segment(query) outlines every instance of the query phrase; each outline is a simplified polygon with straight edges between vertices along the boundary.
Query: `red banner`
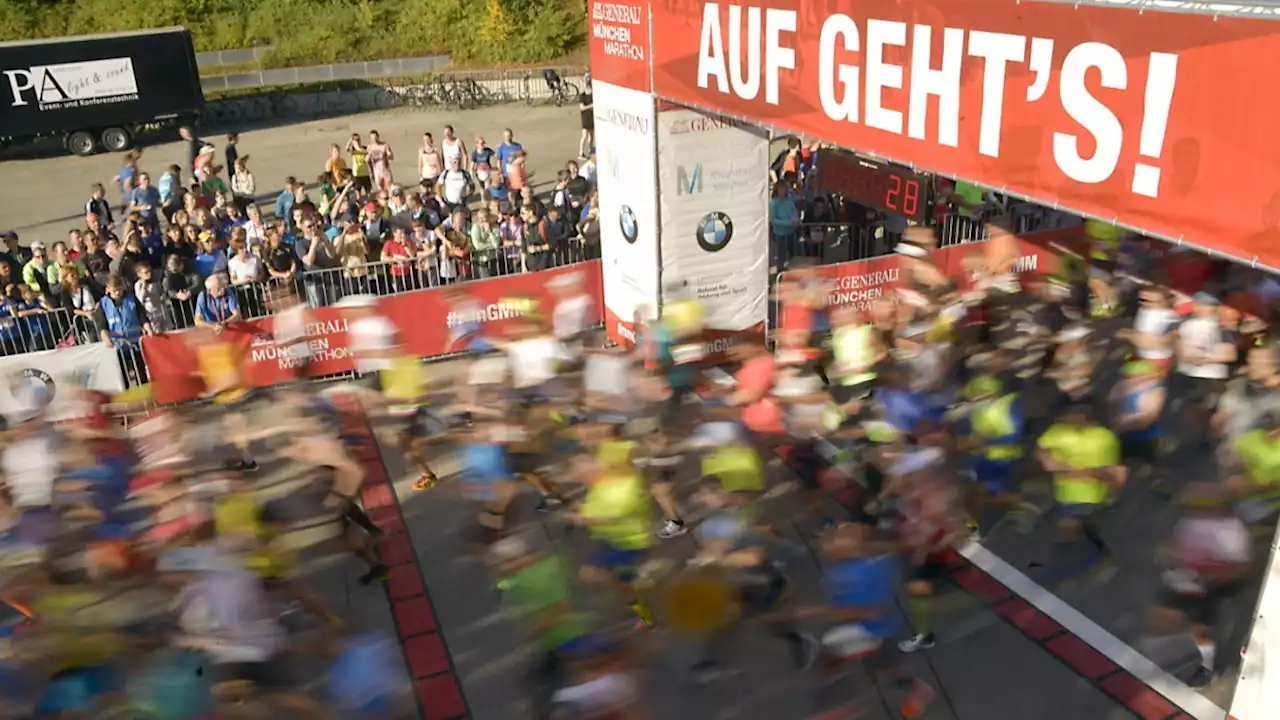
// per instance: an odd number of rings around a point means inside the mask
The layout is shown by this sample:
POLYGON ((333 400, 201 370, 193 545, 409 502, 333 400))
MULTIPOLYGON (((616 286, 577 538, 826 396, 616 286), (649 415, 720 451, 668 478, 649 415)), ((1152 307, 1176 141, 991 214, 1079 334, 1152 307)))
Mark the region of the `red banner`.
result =
POLYGON ((1264 179, 1280 173, 1280 137, 1273 131, 1268 89, 1280 85, 1280 23, 1263 20, 1007 0, 773 0, 768 7, 706 2, 654 3, 654 92, 680 102, 804 134, 906 163, 1018 193, 1280 268, 1280 194, 1264 179))
MULTIPOLYGON (((903 283, 897 254, 862 261, 857 261, 817 267, 811 270, 831 283, 828 301, 830 306, 856 305, 860 310, 868 310, 874 301, 901 287, 903 283)), ((1081 240, 1082 228, 1075 227, 1032 234, 1016 238, 1019 250, 1014 266, 1020 276, 1048 275, 1057 271, 1062 250, 1057 248, 1072 248, 1081 240)), ((964 290, 971 285, 972 274, 966 269, 965 260, 971 255, 982 253, 988 248, 985 242, 940 248, 933 253, 933 261, 964 290)))
MULTIPOLYGON (((381 298, 381 310, 399 327, 407 352, 423 357, 435 357, 482 348, 484 333, 501 334, 510 320, 520 315, 517 304, 507 301, 522 298, 537 298, 548 313, 555 301, 547 286, 548 281, 566 273, 581 272, 583 289, 594 296, 595 308, 587 322, 598 323, 602 318, 600 261, 591 261, 558 269, 471 282, 451 288, 426 290, 381 298)), ((157 403, 173 403, 199 398, 204 392, 203 380, 194 372, 197 365, 194 351, 181 332, 143 338, 142 347, 157 403)), ((271 318, 260 318, 229 327, 223 337, 237 346, 244 361, 241 370, 246 382, 255 387, 268 387, 294 379, 291 359, 280 353, 273 339, 271 318)), ((308 330, 313 359, 308 374, 318 377, 355 370, 347 339, 346 321, 341 310, 327 307, 313 310, 308 330)))
POLYGON ((589 3, 589 24, 591 71, 593 79, 636 90, 647 92, 651 90, 650 57, 650 0, 618 0, 613 2, 595 1, 589 3))

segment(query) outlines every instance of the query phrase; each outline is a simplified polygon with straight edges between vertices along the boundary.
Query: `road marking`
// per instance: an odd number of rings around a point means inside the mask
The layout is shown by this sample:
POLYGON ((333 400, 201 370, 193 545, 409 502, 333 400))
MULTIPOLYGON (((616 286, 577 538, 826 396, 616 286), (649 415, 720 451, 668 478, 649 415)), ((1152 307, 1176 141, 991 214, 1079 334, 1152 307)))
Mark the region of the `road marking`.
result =
MULTIPOLYGON (((1142 718, 1165 718, 1180 712, 1197 720, 1225 720, 1228 716, 1224 709, 1160 668, 1144 656, 981 545, 970 543, 958 549, 958 556, 985 577, 966 576, 963 571, 952 572, 952 577, 966 590, 984 600, 997 612, 1025 634, 1142 718), (1065 630, 1065 634, 1050 635, 1041 629, 1045 624, 1044 618, 1065 630), (1010 603, 1024 602, 1029 606, 1011 610, 1010 603), (1008 592, 1022 600, 1008 600, 1008 592), (997 582, 1002 588, 990 587, 997 582)), ((838 455, 837 447, 821 438, 816 446, 823 458, 833 465, 838 455)), ((733 379, 717 367, 705 371, 717 382, 733 379)))

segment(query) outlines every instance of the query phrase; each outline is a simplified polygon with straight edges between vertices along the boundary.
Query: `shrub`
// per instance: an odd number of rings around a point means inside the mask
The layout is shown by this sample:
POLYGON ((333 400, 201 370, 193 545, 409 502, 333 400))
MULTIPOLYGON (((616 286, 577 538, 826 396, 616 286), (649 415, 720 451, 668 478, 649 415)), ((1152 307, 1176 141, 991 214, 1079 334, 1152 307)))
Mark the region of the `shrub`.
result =
POLYGON ((266 67, 284 67, 449 53, 459 62, 503 64, 546 61, 566 55, 581 46, 585 39, 585 4, 580 0, 0 0, 0 40, 18 40, 180 25, 190 28, 198 51, 244 48, 272 44, 276 47, 262 61, 266 67))

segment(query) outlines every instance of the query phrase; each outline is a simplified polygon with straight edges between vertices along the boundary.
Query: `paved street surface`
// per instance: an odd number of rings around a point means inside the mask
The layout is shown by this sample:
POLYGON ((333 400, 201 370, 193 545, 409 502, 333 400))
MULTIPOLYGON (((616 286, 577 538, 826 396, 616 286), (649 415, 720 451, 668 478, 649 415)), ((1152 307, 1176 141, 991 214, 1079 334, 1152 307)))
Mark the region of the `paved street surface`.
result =
MULTIPOLYGON (((503 128, 511 127, 527 152, 536 190, 542 192, 554 184, 556 172, 577 155, 579 128, 577 107, 513 107, 469 111, 443 112, 408 109, 368 113, 302 123, 243 130, 238 146, 241 156, 250 155, 249 166, 254 173, 261 207, 269 213, 287 175, 312 184, 324 168, 332 142, 343 146, 353 131, 367 139, 370 130, 377 130, 396 152, 393 170, 398 183, 417 183, 417 154, 423 132, 432 132, 438 147, 445 124, 451 124, 470 150, 478 133, 494 148, 499 145, 503 128)), ((102 154, 84 159, 64 154, 40 159, 15 159, 13 154, 2 156, 7 191, 0 195, 0 230, 17 230, 24 245, 38 239, 48 243, 65 238, 69 229, 84 226, 84 206, 91 182, 103 182, 114 208, 118 203, 119 191, 110 183, 121 167, 121 154, 102 154)), ((190 181, 185 144, 176 140, 176 134, 162 143, 145 147, 140 166, 151 173, 154 183, 170 163, 183 167, 185 180, 190 181)), ((203 137, 217 146, 217 162, 224 163, 222 134, 203 137)))
MULTIPOLYGON (((394 450, 392 428, 380 431, 383 458, 394 481, 420 567, 473 718, 480 720, 527 717, 525 693, 521 692, 526 655, 515 650, 527 631, 503 609, 493 580, 481 562, 467 553, 460 539, 474 513, 449 484, 459 468, 452 454, 433 465, 445 482, 433 491, 419 492, 410 488, 415 475, 394 450)), ((1048 720, 1128 718, 1132 716, 1048 653, 982 607, 976 599, 950 588, 937 626, 963 628, 963 637, 943 631, 937 649, 911 659, 913 669, 942 692, 929 718, 964 720, 1036 717, 1048 720)), ((654 718, 741 718, 745 720, 797 720, 808 716, 812 677, 792 671, 785 647, 773 640, 748 634, 729 649, 730 664, 745 671, 741 677, 704 687, 684 683, 688 665, 673 653, 663 653, 646 678, 654 718)), ((770 521, 777 524, 797 550, 793 578, 797 584, 796 603, 818 602, 820 574, 811 542, 815 529, 797 503, 783 501, 770 521)), ((531 495, 521 500, 517 520, 549 547, 579 559, 586 545, 580 534, 569 538, 562 527, 533 513, 531 495)), ((662 544, 659 552, 670 557, 688 557, 696 548, 691 534, 662 544)), ((886 687, 867 718, 890 718, 899 698, 886 687)), ((860 671, 847 683, 851 692, 871 688, 867 675, 860 671)))

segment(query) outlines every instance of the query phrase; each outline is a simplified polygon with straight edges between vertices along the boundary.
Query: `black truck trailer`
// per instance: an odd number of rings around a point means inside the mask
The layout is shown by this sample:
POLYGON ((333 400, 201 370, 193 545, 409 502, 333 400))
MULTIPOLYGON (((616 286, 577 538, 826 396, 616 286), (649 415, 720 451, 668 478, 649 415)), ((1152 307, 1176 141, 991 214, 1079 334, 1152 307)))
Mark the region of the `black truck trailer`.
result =
POLYGON ((187 28, 173 28, 0 43, 0 143, 21 142, 44 136, 61 137, 68 151, 83 156, 102 150, 116 152, 129 149, 142 128, 174 126, 196 123, 205 106, 192 39, 187 28))

